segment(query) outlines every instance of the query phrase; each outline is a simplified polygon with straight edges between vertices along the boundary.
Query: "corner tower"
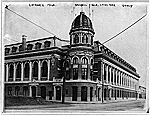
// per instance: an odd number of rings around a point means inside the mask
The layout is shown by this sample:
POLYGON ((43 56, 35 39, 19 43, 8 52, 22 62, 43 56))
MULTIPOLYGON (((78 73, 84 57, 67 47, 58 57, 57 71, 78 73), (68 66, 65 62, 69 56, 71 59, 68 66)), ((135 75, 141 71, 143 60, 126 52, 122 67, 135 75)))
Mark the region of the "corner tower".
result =
POLYGON ((94 53, 92 48, 93 46, 93 38, 95 33, 93 28, 92 23, 89 17, 86 16, 84 12, 80 12, 80 13, 74 20, 72 24, 71 29, 69 35, 70 33, 70 47, 69 54, 72 66, 71 71, 72 69, 71 78, 74 80, 83 80, 88 82, 89 81, 93 80, 92 74, 93 70, 93 63, 94 53))

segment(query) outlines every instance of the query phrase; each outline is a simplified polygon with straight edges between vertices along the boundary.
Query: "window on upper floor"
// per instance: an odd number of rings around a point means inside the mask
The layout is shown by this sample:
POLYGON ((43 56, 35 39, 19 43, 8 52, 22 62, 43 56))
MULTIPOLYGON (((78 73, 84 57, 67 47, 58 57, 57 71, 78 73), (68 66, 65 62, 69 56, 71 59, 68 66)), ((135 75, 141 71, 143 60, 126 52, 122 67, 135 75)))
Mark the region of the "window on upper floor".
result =
POLYGON ((73 43, 79 43, 79 36, 76 34, 73 40, 73 43))
POLYGON ((85 56, 82 60, 82 64, 88 65, 86 64, 88 64, 88 60, 85 56))
POLYGON ((46 61, 45 60, 42 64, 41 71, 42 77, 47 77, 48 73, 48 66, 46 61))
POLYGON ((78 58, 76 56, 73 60, 73 64, 78 64, 78 58))
POLYGON ((29 77, 29 69, 30 71, 29 63, 25 63, 24 74, 24 79, 27 79, 28 81, 29 77))
POLYGON ((39 63, 35 62, 34 61, 33 66, 32 72, 33 71, 32 73, 33 77, 38 77, 38 64, 39 63))
POLYGON ((104 81, 106 81, 106 79, 107 67, 108 66, 104 65, 104 81))
POLYGON ((87 73, 87 68, 82 68, 82 79, 87 80, 88 72, 87 73))
POLYGON ((73 80, 77 80, 78 78, 78 68, 73 68, 73 80))
POLYGON ((16 71, 16 81, 21 81, 21 66, 20 62, 17 66, 16 71))
POLYGON ((88 43, 88 38, 86 34, 85 33, 82 37, 82 43, 88 43))
POLYGON ((11 64, 9 67, 9 72, 8 81, 13 81, 14 70, 14 66, 11 64))

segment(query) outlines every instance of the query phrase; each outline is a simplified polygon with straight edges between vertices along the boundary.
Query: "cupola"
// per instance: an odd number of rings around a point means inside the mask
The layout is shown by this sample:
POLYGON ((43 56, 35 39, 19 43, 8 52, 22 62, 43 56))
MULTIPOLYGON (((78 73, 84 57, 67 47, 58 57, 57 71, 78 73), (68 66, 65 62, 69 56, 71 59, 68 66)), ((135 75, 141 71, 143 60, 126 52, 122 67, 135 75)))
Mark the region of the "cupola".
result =
POLYGON ((84 12, 80 12, 80 13, 74 20, 72 24, 71 29, 69 35, 70 33, 70 40, 71 44, 70 42, 71 45, 78 44, 86 44, 93 45, 93 37, 95 33, 93 28, 92 23, 89 17, 86 16, 84 12))

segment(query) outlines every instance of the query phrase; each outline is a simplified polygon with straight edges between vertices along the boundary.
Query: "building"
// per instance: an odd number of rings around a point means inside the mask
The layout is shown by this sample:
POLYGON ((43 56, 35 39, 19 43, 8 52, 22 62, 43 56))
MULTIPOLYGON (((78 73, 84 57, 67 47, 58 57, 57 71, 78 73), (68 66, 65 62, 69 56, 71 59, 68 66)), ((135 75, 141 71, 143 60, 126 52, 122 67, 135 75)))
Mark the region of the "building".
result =
POLYGON ((146 88, 143 86, 139 86, 139 98, 146 99, 146 88))
POLYGON ((72 24, 71 29, 69 33, 70 37, 70 45, 67 41, 63 41, 56 37, 52 37, 34 40, 32 41, 26 41, 26 36, 22 36, 22 43, 18 43, 5 46, 5 95, 8 96, 12 95, 16 96, 41 97, 47 100, 62 100, 62 95, 66 94, 65 95, 65 101, 101 101, 116 100, 133 99, 137 99, 138 97, 139 80, 140 76, 137 74, 136 69, 112 51, 98 41, 93 41, 95 32, 93 28, 91 20, 86 16, 84 12, 80 12, 80 13, 74 20, 72 24), (63 46, 59 45, 60 41, 63 42, 63 46))

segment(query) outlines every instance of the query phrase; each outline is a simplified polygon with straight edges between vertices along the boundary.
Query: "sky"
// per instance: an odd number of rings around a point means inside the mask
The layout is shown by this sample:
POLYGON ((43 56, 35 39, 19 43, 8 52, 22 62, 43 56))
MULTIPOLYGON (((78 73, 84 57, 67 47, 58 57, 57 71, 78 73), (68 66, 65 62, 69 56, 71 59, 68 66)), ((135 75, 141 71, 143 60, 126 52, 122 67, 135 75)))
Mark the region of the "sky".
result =
MULTIPOLYGON (((143 16, 147 14, 147 3, 132 3, 98 2, 85 2, 81 3, 77 2, 50 2, 22 3, 23 2, 15 3, 8 2, 3 4, 3 41, 4 45, 13 43, 17 43, 15 41, 21 42, 21 36, 26 34, 27 40, 33 40, 46 37, 53 36, 53 35, 41 29, 15 14, 5 9, 4 8, 6 4, 9 5, 9 9, 19 14, 29 20, 39 25, 49 31, 53 33, 60 38, 63 39, 69 40, 69 32, 71 28, 71 25, 76 16, 79 15, 82 9, 89 18, 89 4, 91 5, 90 10, 91 14, 90 18, 92 22, 95 33, 94 38, 95 41, 99 41, 102 43, 109 39, 120 32, 139 19, 143 16), (71 12, 75 6, 74 13, 71 12), (83 7, 79 6, 83 3, 83 7), (38 4, 39 6, 35 6, 38 4)), ((146 86, 146 78, 148 78, 148 39, 147 35, 148 29, 147 27, 148 23, 148 17, 146 16, 141 20, 123 33, 116 37, 104 45, 106 46, 137 69, 137 73, 141 76, 140 81, 140 85, 146 86)))

